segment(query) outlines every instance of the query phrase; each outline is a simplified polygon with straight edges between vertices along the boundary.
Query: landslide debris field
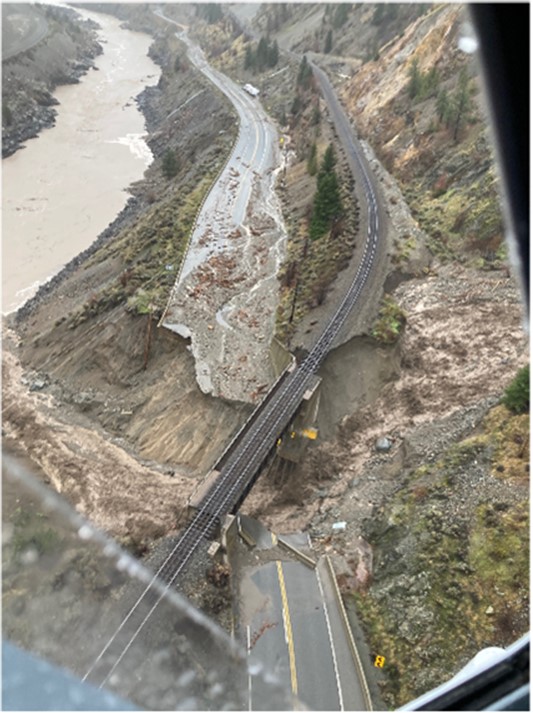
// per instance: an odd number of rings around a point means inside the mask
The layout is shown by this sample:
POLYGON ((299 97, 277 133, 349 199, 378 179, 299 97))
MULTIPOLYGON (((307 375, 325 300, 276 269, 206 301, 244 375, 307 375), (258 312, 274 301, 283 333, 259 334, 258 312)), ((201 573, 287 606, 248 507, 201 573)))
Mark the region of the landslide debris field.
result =
MULTIPOLYGON (((261 101, 284 137, 283 170, 276 187, 288 235, 279 276, 279 305, 263 349, 264 369, 270 368, 268 348, 273 333, 297 355, 312 342, 349 280, 362 240, 357 223, 365 213, 351 191, 352 183, 325 104, 298 57, 287 57, 282 48, 313 52, 313 60, 325 68, 362 139, 380 190, 385 243, 372 292, 322 366, 317 441, 309 444, 299 464, 277 458, 269 462, 242 509, 276 532, 307 531, 316 550, 332 556, 346 604, 361 620, 371 650, 386 657, 386 666, 377 676, 385 704, 393 709, 450 677, 483 646, 507 646, 528 629, 529 607, 528 567, 529 429, 528 405, 512 410, 500 400, 529 355, 520 291, 507 262, 494 168, 474 60, 456 49, 463 18, 461 6, 283 5, 258 6, 254 15, 241 6, 249 34, 243 34, 235 15, 218 18, 185 6, 168 6, 168 14, 188 25, 211 63, 241 83, 248 81, 261 88, 261 101), (309 241, 320 164, 331 143, 344 212, 322 237, 309 241), (449 101, 466 90, 468 113, 454 122, 443 113, 443 89, 449 101), (258 65, 259 41, 268 31, 271 51, 275 38, 280 55, 258 65), (331 526, 346 523, 340 533, 331 526)), ((151 53, 163 70, 159 85, 140 96, 154 159, 143 180, 131 187, 131 203, 91 248, 4 325, 3 378, 4 446, 14 445, 35 463, 42 477, 95 523, 137 553, 150 552, 180 528, 187 500, 249 413, 262 393, 237 402, 200 391, 188 341, 158 326, 198 207, 229 153, 237 132, 232 106, 193 68, 173 30, 144 6, 114 7, 132 27, 155 35, 151 53)), ((206 593, 198 603, 213 614, 225 608, 206 593)))

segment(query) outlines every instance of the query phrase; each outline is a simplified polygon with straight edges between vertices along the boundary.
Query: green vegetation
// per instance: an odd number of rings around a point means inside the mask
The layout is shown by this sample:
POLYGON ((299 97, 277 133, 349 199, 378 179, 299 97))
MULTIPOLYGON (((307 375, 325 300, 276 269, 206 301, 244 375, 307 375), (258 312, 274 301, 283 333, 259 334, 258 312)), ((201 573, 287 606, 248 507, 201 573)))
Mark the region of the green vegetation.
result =
POLYGON ((10 519, 14 529, 13 536, 10 542, 13 556, 18 560, 29 552, 33 552, 40 556, 52 553, 56 550, 60 541, 60 537, 56 530, 50 527, 45 526, 47 518, 42 514, 34 511, 29 508, 18 507, 13 513, 10 519))
POLYGON ((379 316, 374 325, 371 332, 374 339, 384 344, 391 344, 397 341, 406 322, 406 317, 405 313, 392 299, 389 295, 385 295, 383 299, 379 312, 379 316))
POLYGON ((7 103, 4 100, 2 103, 2 124, 8 127, 12 125, 13 121, 13 117, 12 112, 7 103))
POLYGON ((476 126, 470 136, 457 146, 453 153, 448 153, 446 162, 436 180, 430 186, 424 176, 403 186, 403 191, 413 214, 429 238, 428 246, 435 255, 444 260, 472 260, 476 254, 483 259, 483 267, 501 267, 505 256, 500 249, 503 241, 504 231, 502 215, 499 199, 497 176, 493 167, 483 172, 474 171, 474 167, 486 164, 489 158, 486 140, 481 126, 476 126), (454 165, 454 174, 449 174, 443 168, 454 165))
POLYGON ((347 3, 340 3, 335 5, 335 9, 333 13, 332 24, 335 29, 340 29, 346 22, 348 18, 349 11, 351 8, 351 4, 347 3))
POLYGON ((324 53, 328 55, 331 51, 333 46, 333 40, 332 31, 330 28, 327 33, 324 48, 324 53))
POLYGON ((307 162, 307 171, 310 176, 316 175, 318 170, 317 153, 317 147, 316 142, 313 142, 309 151, 309 156, 307 162))
POLYGON ((417 102, 435 95, 439 84, 439 73, 435 66, 425 72, 421 72, 418 66, 418 59, 414 58, 409 67, 409 75, 410 79, 408 85, 408 91, 410 98, 417 102))
MULTIPOLYGON (((334 281, 340 271, 348 266, 355 244, 355 231, 357 227, 357 206, 353 200, 343 200, 344 207, 342 218, 333 224, 328 235, 316 240, 310 239, 309 214, 303 216, 296 222, 288 221, 289 235, 285 261, 279 273, 280 287, 280 302, 277 313, 276 326, 276 336, 283 344, 288 344, 297 326, 309 311, 323 302, 326 296, 329 285, 334 281)), ((321 169, 330 166, 332 171, 335 161, 333 151, 330 149, 325 152, 321 164, 321 169)), ((339 199, 342 192, 348 192, 348 181, 339 186, 339 199)))
POLYGON ((329 144, 323 157, 317 179, 317 188, 313 202, 313 209, 310 222, 309 233, 311 240, 317 240, 330 230, 341 220, 343 212, 338 179, 334 166, 336 161, 332 144, 329 144))
POLYGON ((297 77, 297 87, 301 88, 305 90, 311 88, 313 76, 312 68, 308 62, 306 56, 304 55, 300 63, 299 69, 297 77))
POLYGON ((376 4, 374 12, 371 20, 372 24, 378 26, 382 24, 396 19, 398 15, 398 6, 394 3, 380 3, 376 4))
POLYGON ((174 178, 178 174, 180 166, 178 160, 176 156, 175 151, 168 149, 163 157, 162 168, 163 175, 168 179, 174 178))
POLYGON ((113 242, 99 251, 88 261, 87 265, 111 257, 118 257, 122 262, 125 268, 115 281, 93 294, 80 310, 71 316, 69 325, 72 329, 89 318, 120 304, 125 304, 129 310, 139 314, 151 314, 158 318, 162 315, 171 289, 182 261, 198 211, 218 172, 215 166, 194 188, 176 190, 168 194, 163 201, 153 205, 132 228, 122 231, 113 242))
POLYGON ((520 370, 511 384, 506 390, 502 402, 510 411, 519 414, 529 412, 530 398, 530 385, 529 364, 520 370))
POLYGON ((270 44, 266 37, 261 37, 255 49, 249 43, 246 47, 244 61, 244 69, 253 71, 255 73, 264 71, 267 68, 271 68, 277 65, 279 58, 279 49, 276 39, 270 44))
POLYGON ((489 411, 479 433, 450 447, 437 462, 425 464, 410 473, 382 516, 368 523, 365 535, 374 548, 376 565, 374 583, 367 593, 353 593, 373 650, 386 657, 384 697, 392 710, 449 678, 449 671, 457 670, 480 649, 488 645, 507 646, 525 631, 528 625, 527 604, 529 597, 529 513, 527 482, 523 484, 524 498, 497 497, 498 490, 481 491, 474 497, 465 499, 464 491, 471 492, 470 472, 475 471, 504 477, 510 467, 509 452, 522 467, 512 470, 517 483, 523 482, 529 458, 528 449, 522 446, 528 440, 529 416, 514 416, 502 405, 489 411))
POLYGON ((196 12, 197 15, 211 24, 215 23, 223 18, 223 14, 221 5, 217 3, 200 3, 195 6, 196 12))

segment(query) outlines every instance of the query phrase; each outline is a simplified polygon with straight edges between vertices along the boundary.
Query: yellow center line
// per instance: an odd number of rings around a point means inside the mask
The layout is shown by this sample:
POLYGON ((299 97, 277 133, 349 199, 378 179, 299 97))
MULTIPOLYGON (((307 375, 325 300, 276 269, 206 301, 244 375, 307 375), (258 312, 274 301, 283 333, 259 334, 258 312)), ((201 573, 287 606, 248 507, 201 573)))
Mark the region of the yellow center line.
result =
POLYGON ((292 692, 296 695, 298 692, 298 684, 296 672, 294 645, 289 610, 285 585, 281 562, 277 561, 278 576, 280 587, 282 603, 284 623, 289 656, 290 671, 291 677, 291 684, 292 692))

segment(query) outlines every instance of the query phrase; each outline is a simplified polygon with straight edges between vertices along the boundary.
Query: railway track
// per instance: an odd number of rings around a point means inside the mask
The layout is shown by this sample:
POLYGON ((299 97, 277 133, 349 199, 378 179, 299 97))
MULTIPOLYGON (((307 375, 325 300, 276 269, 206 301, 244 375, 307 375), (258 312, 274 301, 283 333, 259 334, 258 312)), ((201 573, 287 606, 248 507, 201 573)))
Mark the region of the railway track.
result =
MULTIPOLYGON (((169 588, 173 586, 197 551, 211 540, 226 515, 236 511, 257 479, 261 467, 280 436, 293 418, 316 372, 324 360, 366 285, 376 258, 379 235, 378 203, 372 182, 359 148, 352 140, 348 121, 338 105, 331 109, 337 132, 363 185, 368 212, 368 228, 363 256, 351 285, 330 321, 305 359, 294 369, 278 380, 271 391, 253 413, 232 447, 224 455, 219 476, 197 506, 197 511, 162 564, 85 675, 84 679, 102 688, 107 683, 141 632, 169 588)), ((327 99, 329 83, 325 75, 312 64, 327 99)))

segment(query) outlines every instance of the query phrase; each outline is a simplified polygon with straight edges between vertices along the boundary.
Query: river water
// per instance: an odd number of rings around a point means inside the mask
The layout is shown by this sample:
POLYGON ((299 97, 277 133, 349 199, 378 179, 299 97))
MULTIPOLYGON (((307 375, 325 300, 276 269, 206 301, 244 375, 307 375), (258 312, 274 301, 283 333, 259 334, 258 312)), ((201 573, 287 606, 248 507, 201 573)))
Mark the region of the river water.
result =
POLYGON ((71 259, 91 244, 116 216, 128 200, 127 186, 141 177, 153 158, 145 140, 145 122, 133 99, 147 86, 157 84, 161 69, 146 55, 152 40, 148 35, 122 29, 120 19, 83 10, 79 13, 96 21, 102 27, 98 34, 105 52, 96 59, 97 71, 91 69, 77 84, 59 87, 54 94, 60 103, 55 126, 42 132, 37 138, 29 140, 24 148, 2 161, 2 310, 4 314, 16 309, 35 293, 39 285, 55 274, 71 259))

